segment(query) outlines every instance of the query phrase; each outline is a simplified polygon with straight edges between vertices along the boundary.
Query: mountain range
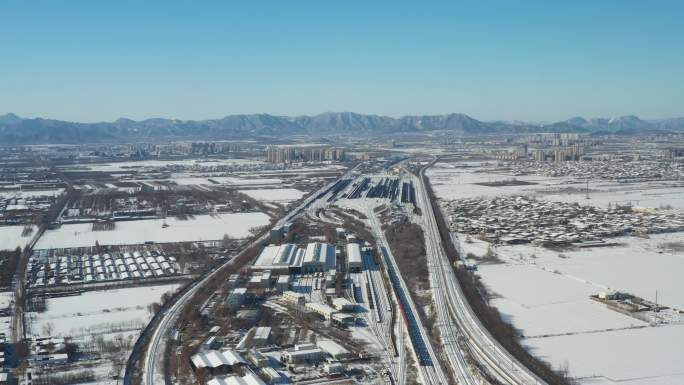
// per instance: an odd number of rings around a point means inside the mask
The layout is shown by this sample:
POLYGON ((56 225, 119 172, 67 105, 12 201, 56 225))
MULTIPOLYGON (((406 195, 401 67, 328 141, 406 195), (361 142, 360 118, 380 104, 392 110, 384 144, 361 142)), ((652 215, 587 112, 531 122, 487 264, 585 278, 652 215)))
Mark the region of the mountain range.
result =
POLYGON ((215 139, 273 137, 284 138, 296 135, 329 136, 360 135, 380 135, 444 131, 458 135, 481 135, 515 133, 556 132, 572 132, 596 134, 610 133, 619 134, 642 134, 660 132, 684 132, 684 118, 656 120, 643 120, 635 116, 624 116, 613 118, 598 118, 589 120, 579 117, 553 123, 534 123, 499 121, 481 121, 464 114, 456 113, 440 115, 406 116, 400 118, 344 112, 332 112, 309 116, 294 117, 257 114, 230 115, 220 119, 198 120, 184 120, 155 118, 137 121, 129 119, 119 119, 112 122, 84 123, 38 118, 22 118, 12 113, 0 116, 0 143, 14 144, 106 142, 154 139, 215 139))

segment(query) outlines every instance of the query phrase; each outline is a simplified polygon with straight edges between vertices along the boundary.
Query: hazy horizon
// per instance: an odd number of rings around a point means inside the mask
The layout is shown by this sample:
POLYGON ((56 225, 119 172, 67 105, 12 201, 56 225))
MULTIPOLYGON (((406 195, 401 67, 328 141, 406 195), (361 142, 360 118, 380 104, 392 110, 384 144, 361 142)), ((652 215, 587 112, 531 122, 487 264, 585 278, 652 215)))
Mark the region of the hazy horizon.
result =
POLYGON ((139 122, 147 120, 157 119, 189 121, 219 120, 230 116, 249 115, 268 115, 272 116, 293 118, 307 116, 313 116, 325 114, 348 113, 353 113, 386 117, 397 119, 410 116, 436 116, 454 114, 462 114, 474 119, 484 122, 518 122, 530 124, 547 124, 560 122, 576 118, 582 118, 587 120, 596 119, 608 119, 629 116, 635 116, 644 121, 660 121, 664 120, 684 118, 684 113, 680 116, 673 116, 649 118, 633 114, 629 114, 617 116, 572 116, 556 120, 537 120, 499 119, 485 119, 463 112, 450 112, 435 114, 412 114, 388 115, 373 113, 362 113, 354 111, 326 111, 310 114, 299 114, 295 115, 277 114, 266 112, 238 113, 226 114, 220 116, 201 118, 191 118, 185 119, 168 116, 152 116, 136 119, 124 116, 108 120, 77 120, 61 119, 48 116, 24 116, 14 112, 8 111, 9 112, 0 113, 0 117, 10 115, 14 115, 24 119, 42 119, 64 121, 69 122, 90 124, 101 123, 111 123, 121 119, 127 119, 139 122))

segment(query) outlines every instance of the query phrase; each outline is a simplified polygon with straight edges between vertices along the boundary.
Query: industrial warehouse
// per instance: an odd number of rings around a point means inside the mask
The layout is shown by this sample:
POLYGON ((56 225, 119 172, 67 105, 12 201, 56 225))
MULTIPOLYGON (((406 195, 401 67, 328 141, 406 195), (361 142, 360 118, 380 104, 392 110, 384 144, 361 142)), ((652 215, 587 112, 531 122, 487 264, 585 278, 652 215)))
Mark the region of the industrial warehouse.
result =
POLYGON ((252 267, 252 270, 266 270, 310 273, 327 271, 336 268, 336 249, 334 245, 327 243, 310 243, 304 248, 300 248, 294 244, 287 243, 280 245, 272 245, 265 247, 252 267))

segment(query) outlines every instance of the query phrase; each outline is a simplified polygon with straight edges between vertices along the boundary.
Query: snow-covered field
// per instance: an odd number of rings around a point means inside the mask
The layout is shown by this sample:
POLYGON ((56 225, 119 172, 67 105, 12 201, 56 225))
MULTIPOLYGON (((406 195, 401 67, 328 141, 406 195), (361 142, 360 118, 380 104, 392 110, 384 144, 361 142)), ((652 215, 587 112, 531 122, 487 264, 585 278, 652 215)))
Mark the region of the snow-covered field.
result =
POLYGON ((653 301, 657 290, 659 302, 680 309, 684 309, 684 281, 681 276, 684 271, 684 254, 672 254, 659 249, 658 245, 670 242, 684 242, 684 232, 652 235, 647 239, 632 237, 621 237, 610 240, 624 245, 613 247, 591 248, 561 252, 566 258, 559 258, 557 252, 546 249, 523 245, 515 246, 503 246, 496 249, 500 257, 512 261, 534 254, 537 258, 527 262, 535 263, 536 267, 554 271, 593 286, 595 291, 599 291, 608 289, 628 292, 653 301))
POLYGON ((429 178, 436 195, 440 198, 445 199, 456 199, 478 197, 494 197, 502 195, 527 194, 535 193, 535 190, 539 188, 548 188, 560 186, 568 181, 560 178, 552 178, 540 176, 514 176, 505 174, 476 172, 474 168, 463 168, 433 167, 428 170, 427 174, 429 178), (478 183, 487 183, 504 181, 513 179, 537 184, 492 187, 475 184, 478 183))
POLYGON ((137 161, 106 163, 98 163, 78 165, 74 165, 59 167, 65 170, 87 170, 105 172, 112 172, 129 171, 133 169, 146 169, 159 168, 169 166, 178 166, 193 167, 191 166, 205 167, 235 165, 246 165, 264 163, 256 160, 240 159, 220 159, 216 160, 183 160, 171 161, 157 160, 137 161))
MULTIPOLYGON (((583 384, 618 385, 665 385, 684 384, 684 343, 684 324, 670 324, 655 326, 609 309, 589 299, 590 295, 609 290, 623 291, 654 301, 658 291, 658 303, 680 310, 684 309, 684 252, 661 249, 664 243, 684 243, 684 233, 655 234, 647 238, 625 237, 610 239, 621 244, 613 247, 582 249, 559 252, 529 245, 499 246, 494 249, 502 264, 479 264, 478 273, 494 296, 491 303, 525 336, 523 342, 533 354, 551 363, 554 368, 569 367, 569 373, 583 384)), ((626 184, 602 181, 590 181, 590 199, 585 199, 584 184, 569 179, 538 176, 515 176, 498 173, 479 173, 486 167, 458 168, 448 164, 438 165, 427 172, 438 198, 452 199, 522 194, 535 194, 541 199, 601 206, 630 203, 635 206, 656 208, 669 205, 676 209, 684 209, 684 192, 670 182, 649 182, 626 184), (513 179, 537 184, 494 187, 483 186, 474 183, 502 181, 513 179), (563 192, 570 188, 574 193, 563 192)), ((462 242, 463 252, 483 256, 487 249, 488 243, 474 239, 472 243, 462 242)))
POLYGON ((245 238, 249 236, 251 228, 267 225, 270 219, 266 214, 259 212, 255 213, 237 213, 210 215, 199 215, 186 220, 179 220, 175 218, 167 218, 166 222, 170 226, 162 228, 163 220, 159 219, 117 222, 114 231, 91 231, 92 224, 72 224, 64 225, 58 229, 46 231, 36 246, 37 249, 80 247, 94 246, 96 241, 101 245, 113 245, 140 244, 150 241, 158 243, 219 240, 226 234, 234 238, 245 238))
POLYGON ((65 189, 59 188, 60 189, 48 190, 10 190, 0 191, 0 198, 11 199, 20 199, 33 197, 48 196, 57 196, 61 194, 65 189))
MULTIPOLYGON (((569 366, 571 376, 578 378, 585 384, 655 384, 659 385, 684 383, 684 375, 680 359, 684 354, 684 346, 680 342, 684 334, 684 324, 654 326, 614 311, 589 299, 589 295, 612 289, 627 292, 653 301, 658 290, 658 303, 679 309, 684 309, 684 282, 680 279, 684 268, 684 253, 667 253, 657 247, 665 242, 684 242, 684 233, 655 234, 648 239, 626 237, 614 239, 624 246, 564 251, 561 258, 558 252, 530 246, 502 246, 495 249, 503 264, 479 264, 478 271, 487 287, 495 296, 491 303, 526 337, 523 342, 536 355, 551 363, 556 368, 569 366)), ((464 244, 464 248, 480 256, 486 245, 476 241, 471 245, 464 244)))
MULTIPOLYGON (((10 307, 13 297, 13 292, 8 291, 6 292, 0 292, 0 310, 4 310, 10 307)), ((0 317, 0 333, 3 333, 7 336, 8 340, 11 332, 11 317, 0 317)))
MULTIPOLYGON (((684 187, 669 187, 671 183, 642 182, 644 183, 621 184, 617 183, 590 183, 590 199, 586 200, 586 194, 579 192, 571 194, 563 193, 545 194, 541 195, 542 199, 567 202, 575 202, 585 205, 591 205, 601 207, 605 207, 618 204, 623 205, 630 204, 635 207, 656 208, 668 205, 675 209, 684 209, 684 187)), ((581 188, 585 186, 580 185, 575 187, 581 188)))
POLYGON ((601 290, 592 285, 570 277, 562 276, 535 266, 511 264, 496 264, 492 265, 480 265, 479 272, 492 292, 501 297, 495 299, 493 303, 506 316, 508 321, 520 328, 526 337, 536 337, 544 335, 555 334, 587 332, 612 328, 624 328, 632 326, 644 326, 643 322, 610 310, 603 305, 590 300, 589 296, 601 290))
POLYGON ((75 296, 60 297, 47 299, 47 311, 40 313, 31 313, 31 330, 33 335, 44 335, 50 323, 53 336, 88 336, 93 333, 105 333, 113 330, 140 330, 151 317, 147 307, 150 303, 159 302, 162 295, 167 292, 173 292, 179 288, 180 284, 166 284, 155 286, 146 286, 99 291, 91 291, 75 296))
POLYGON ((272 202, 285 203, 297 200, 303 197, 305 193, 297 189, 291 188, 284 188, 280 189, 269 189, 247 190, 241 190, 241 192, 257 200, 261 201, 272 202))
POLYGON ((214 186, 217 184, 208 180, 210 179, 222 185, 240 186, 257 185, 277 185, 283 182, 281 179, 275 178, 249 178, 221 176, 222 177, 202 176, 178 174, 174 174, 170 180, 180 185, 205 185, 214 186))
POLYGON ((542 199, 555 201, 570 202, 601 207, 618 204, 631 204, 636 207, 657 208, 668 205, 676 209, 684 209, 684 190, 674 182, 655 182, 621 183, 605 181, 593 181, 589 183, 590 199, 586 199, 586 186, 584 182, 562 177, 528 176, 517 176, 494 172, 475 172, 490 170, 493 166, 458 168, 448 164, 438 163, 436 167, 429 169, 427 173, 437 196, 443 199, 456 199, 478 197, 494 197, 504 195, 536 195, 542 199), (537 184, 492 187, 480 185, 475 183, 484 183, 505 181, 513 179, 537 184), (571 192, 564 191, 567 187, 575 190, 571 192))
MULTIPOLYGON (((331 164, 323 166, 318 166, 308 165, 301 167, 290 167, 279 169, 259 171, 250 171, 248 174, 251 176, 257 176, 270 175, 284 173, 292 173, 303 174, 316 173, 346 170, 347 168, 346 166, 337 164, 331 164)), ((242 172, 235 173, 240 175, 245 174, 242 172)))
POLYGON ((0 250, 13 250, 18 246, 23 247, 30 242, 37 229, 34 225, 34 233, 32 233, 26 237, 21 236, 24 226, 0 226, 0 250))
POLYGON ((591 385, 679 385, 684 384, 683 356, 684 326, 678 325, 614 331, 600 333, 563 336, 526 340, 525 342, 536 355, 552 363, 555 368, 567 366, 571 376, 578 378, 582 384, 591 385))
POLYGON ((60 375, 68 372, 76 373, 85 368, 92 370, 97 380, 87 383, 93 385, 112 385, 120 383, 113 376, 122 374, 123 366, 114 364, 113 358, 117 357, 124 362, 140 332, 153 315, 148 309, 149 305, 160 301, 163 294, 175 292, 181 286, 177 284, 165 284, 154 286, 144 286, 102 291, 91 291, 75 296, 51 298, 46 299, 47 310, 42 313, 29 313, 29 335, 36 336, 71 337, 73 341, 86 350, 95 349, 101 354, 99 359, 83 361, 83 366, 55 367, 55 374, 60 375), (110 352, 101 347, 99 341, 116 341, 114 346, 121 350, 110 352))

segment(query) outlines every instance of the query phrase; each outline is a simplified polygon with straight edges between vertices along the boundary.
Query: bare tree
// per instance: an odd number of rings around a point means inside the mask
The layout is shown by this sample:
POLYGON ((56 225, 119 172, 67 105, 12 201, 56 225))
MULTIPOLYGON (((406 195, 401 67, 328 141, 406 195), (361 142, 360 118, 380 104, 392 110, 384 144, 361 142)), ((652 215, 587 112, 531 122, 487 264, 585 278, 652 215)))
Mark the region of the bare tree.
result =
POLYGON ((42 331, 45 336, 48 337, 52 336, 53 331, 54 333, 55 325, 51 322, 49 322, 42 326, 42 331))
POLYGON ((230 247, 233 240, 229 235, 230 234, 224 234, 222 242, 222 244, 224 248, 228 248, 230 247))

